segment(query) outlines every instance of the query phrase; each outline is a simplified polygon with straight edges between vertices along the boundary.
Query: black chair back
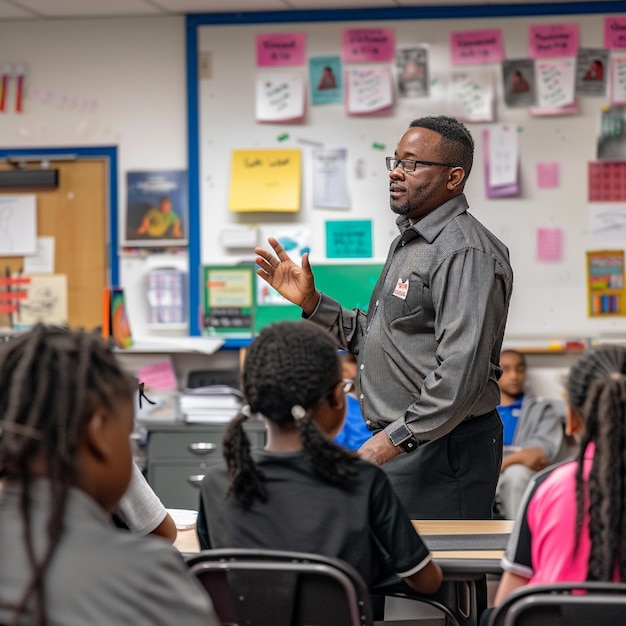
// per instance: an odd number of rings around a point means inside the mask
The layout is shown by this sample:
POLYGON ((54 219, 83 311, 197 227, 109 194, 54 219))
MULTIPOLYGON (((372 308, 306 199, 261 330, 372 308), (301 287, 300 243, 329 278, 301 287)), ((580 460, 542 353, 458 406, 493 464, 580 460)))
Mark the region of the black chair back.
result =
POLYGON ((489 626, 590 626, 626 624, 626 584, 618 583, 585 582, 583 583, 561 583, 549 585, 536 585, 522 588, 515 591, 494 611, 489 622, 489 626))
POLYGON ((210 596, 222 624, 254 626, 371 626, 373 622, 371 603, 369 592, 361 576, 348 564, 340 560, 307 553, 265 550, 217 549, 203 551, 188 558, 187 563, 192 574, 199 580, 210 596))

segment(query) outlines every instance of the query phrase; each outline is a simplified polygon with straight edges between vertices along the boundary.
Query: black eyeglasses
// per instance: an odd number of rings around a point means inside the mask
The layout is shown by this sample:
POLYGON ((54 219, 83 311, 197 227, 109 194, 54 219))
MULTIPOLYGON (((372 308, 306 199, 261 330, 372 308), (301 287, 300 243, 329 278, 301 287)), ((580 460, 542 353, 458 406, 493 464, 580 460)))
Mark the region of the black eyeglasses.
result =
POLYGON ((459 166, 445 163, 428 161, 407 159, 397 159, 394 157, 386 157, 386 165, 388 170, 391 171, 395 170, 400 164, 404 172, 410 173, 415 171, 418 165, 421 166, 437 166, 454 168, 459 166))

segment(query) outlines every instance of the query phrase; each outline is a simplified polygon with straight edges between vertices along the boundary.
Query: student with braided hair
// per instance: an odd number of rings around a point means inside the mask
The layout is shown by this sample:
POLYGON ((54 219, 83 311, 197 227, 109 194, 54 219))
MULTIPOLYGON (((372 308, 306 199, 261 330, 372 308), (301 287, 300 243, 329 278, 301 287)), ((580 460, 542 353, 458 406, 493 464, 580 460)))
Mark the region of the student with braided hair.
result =
POLYGON ((529 584, 590 581, 626 581, 626 560, 622 551, 626 534, 626 469, 623 464, 626 453, 626 347, 618 345, 605 345, 587 351, 572 367, 567 381, 566 434, 582 433, 580 449, 577 459, 545 470, 536 475, 528 490, 502 564, 504 572, 495 600, 498 605, 516 588, 529 584))
POLYGON ((242 390, 248 404, 229 426, 224 438, 225 466, 210 466, 201 485, 200 507, 197 528, 202 549, 231 547, 276 549, 315 553, 342 559, 352 565, 370 586, 403 580, 420 593, 433 593, 440 585, 442 573, 413 527, 383 470, 332 442, 344 422, 346 402, 338 352, 332 336, 309 322, 281 322, 264 329, 248 348, 242 375, 242 390), (266 449, 252 453, 244 427, 245 420, 253 417, 264 420, 267 431, 266 449))
POLYGON ((179 554, 161 538, 141 537, 115 528, 110 517, 129 484, 132 464, 130 437, 133 424, 133 381, 124 371, 100 337, 85 332, 40 325, 0 346, 0 474, 4 483, 0 499, 0 621, 3 625, 70 626, 125 624, 170 625, 174 623, 197 626, 218 624, 207 595, 189 574, 179 554))

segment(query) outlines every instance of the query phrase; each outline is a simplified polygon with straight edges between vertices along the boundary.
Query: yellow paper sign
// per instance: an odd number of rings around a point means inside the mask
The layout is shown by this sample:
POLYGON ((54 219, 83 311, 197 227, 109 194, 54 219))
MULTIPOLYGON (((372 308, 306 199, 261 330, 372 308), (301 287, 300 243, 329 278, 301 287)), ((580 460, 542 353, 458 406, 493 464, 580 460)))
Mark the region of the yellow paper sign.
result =
POLYGON ((267 150, 234 150, 232 156, 229 198, 229 210, 235 212, 296 212, 300 210, 301 190, 301 151, 295 150, 265 149, 267 150))

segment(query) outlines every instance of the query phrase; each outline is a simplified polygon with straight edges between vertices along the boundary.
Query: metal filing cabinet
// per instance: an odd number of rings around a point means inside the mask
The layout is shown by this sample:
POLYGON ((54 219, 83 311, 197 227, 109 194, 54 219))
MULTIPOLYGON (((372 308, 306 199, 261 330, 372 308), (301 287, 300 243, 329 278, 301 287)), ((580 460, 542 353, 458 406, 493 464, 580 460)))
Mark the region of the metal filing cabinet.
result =
MULTIPOLYGON (((198 509, 199 485, 208 467, 214 464, 223 464, 222 447, 222 440, 227 424, 143 423, 148 432, 146 461, 148 481, 167 508, 198 509)), ((245 426, 252 448, 262 448, 265 442, 265 429, 262 422, 247 422, 245 426)))

